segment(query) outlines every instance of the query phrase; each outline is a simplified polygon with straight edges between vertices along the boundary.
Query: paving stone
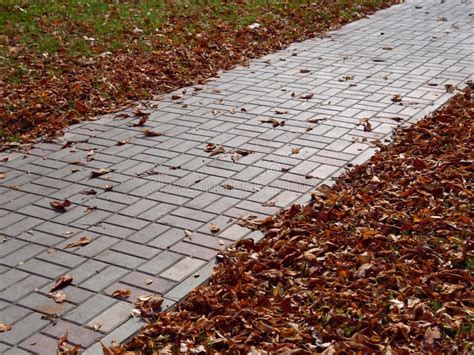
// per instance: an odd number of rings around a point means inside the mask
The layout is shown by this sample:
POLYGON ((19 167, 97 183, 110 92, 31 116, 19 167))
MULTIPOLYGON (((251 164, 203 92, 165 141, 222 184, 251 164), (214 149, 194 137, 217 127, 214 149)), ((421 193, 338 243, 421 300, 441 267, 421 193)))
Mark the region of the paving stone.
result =
MULTIPOLYGON (((2 291, 0 293, 0 298, 8 301, 12 302, 16 301, 32 292, 36 289, 41 287, 51 280, 35 275, 31 275, 26 278, 21 280, 17 279, 14 283, 7 287, 2 291)), ((2 282, 2 289, 4 285, 2 282)), ((11 271, 16 271, 15 269, 11 271)))
POLYGON ((113 298, 98 294, 89 299, 85 302, 75 308, 70 312, 63 317, 64 319, 72 321, 81 324, 85 324, 89 321, 95 316, 111 306, 118 301, 113 298))
POLYGON ((195 274, 189 277, 180 283, 175 287, 165 294, 165 297, 169 298, 177 301, 181 299, 187 294, 194 288, 207 281, 211 275, 215 265, 215 262, 211 261, 204 265, 201 269, 197 270, 195 274))
POLYGON ((13 347, 15 348, 10 348, 9 350, 5 352, 5 355, 28 355, 28 352, 25 351, 19 348, 13 347))
POLYGON ((157 276, 161 272, 177 262, 184 257, 180 254, 168 251, 164 251, 152 258, 147 262, 139 267, 138 270, 147 273, 157 276))
POLYGON ((16 322, 25 317, 29 314, 31 313, 31 311, 23 307, 21 307, 17 305, 11 305, 1 311, 0 312, 0 319, 1 317, 3 323, 12 324, 16 323, 16 322))
POLYGON ((41 313, 32 313, 15 323, 11 330, 7 332, 0 333, 0 341, 7 343, 12 345, 17 344, 23 340, 49 324, 49 321, 41 319, 41 313))
POLYGON ((46 277, 54 279, 67 272, 68 270, 67 268, 57 265, 46 262, 36 259, 30 259, 23 264, 19 266, 19 269, 35 274, 46 277))
POLYGON ((58 316, 62 315, 73 308, 75 306, 66 302, 60 303, 56 303, 53 299, 39 293, 33 292, 28 296, 20 300, 18 304, 28 308, 44 314, 51 315, 57 314, 58 316))
POLYGON ((20 347, 25 349, 33 353, 41 355, 48 355, 55 354, 57 351, 58 345, 57 347, 58 340, 53 338, 42 334, 37 333, 23 341, 20 345, 20 347))
POLYGON ((165 225, 152 223, 153 224, 150 224, 146 227, 132 234, 128 239, 130 241, 137 242, 135 243, 145 244, 151 240, 162 234, 166 231, 170 229, 170 227, 165 225))
POLYGON ((182 241, 173 245, 170 250, 186 255, 204 260, 209 260, 216 255, 216 251, 212 249, 208 248, 202 246, 189 243, 186 241, 182 241))
MULTIPOLYGON (((109 345, 113 342, 121 343, 133 335, 141 328, 145 325, 144 321, 138 318, 132 318, 127 321, 119 327, 102 339, 102 342, 107 345, 109 345)), ((103 354, 103 352, 100 344, 96 343, 91 347, 84 352, 83 355, 99 355, 103 354)))
POLYGON ((236 241, 243 238, 246 234, 248 234, 250 230, 249 229, 236 224, 233 224, 233 225, 226 229, 218 235, 221 237, 235 241, 236 241))
POLYGON ((205 263, 204 261, 187 257, 186 257, 181 260, 160 274, 160 276, 169 279, 176 281, 180 281, 193 272, 205 263))
POLYGON ((92 330, 84 328, 72 323, 63 320, 59 320, 54 326, 54 324, 45 329, 43 332, 55 338, 58 338, 67 333, 68 335, 68 342, 74 345, 78 344, 85 348, 89 347, 102 336, 100 334, 92 330))
POLYGON ((131 317, 130 314, 131 310, 135 308, 131 303, 125 302, 120 301, 111 307, 107 309, 89 322, 87 326, 92 327, 96 324, 102 324, 99 330, 103 332, 109 332, 124 322, 131 317))
POLYGON ((100 254, 95 257, 98 260, 115 265, 120 266, 131 269, 134 269, 145 262, 145 260, 137 257, 119 252, 112 250, 105 250, 100 254))
POLYGON ((69 268, 73 268, 77 266, 86 261, 86 259, 82 257, 66 252, 59 250, 51 250, 51 249, 37 256, 38 259, 45 261, 49 263, 57 264, 69 268))
POLYGON ((139 272, 133 272, 128 275, 120 280, 121 283, 127 284, 143 289, 153 292, 162 293, 166 292, 169 289, 175 284, 175 282, 156 277, 151 276, 147 274, 139 272))
POLYGON ((128 273, 129 273, 129 270, 112 265, 95 273, 95 275, 90 277, 85 282, 79 283, 80 287, 93 291, 97 292, 102 290, 107 287, 114 282, 128 273))

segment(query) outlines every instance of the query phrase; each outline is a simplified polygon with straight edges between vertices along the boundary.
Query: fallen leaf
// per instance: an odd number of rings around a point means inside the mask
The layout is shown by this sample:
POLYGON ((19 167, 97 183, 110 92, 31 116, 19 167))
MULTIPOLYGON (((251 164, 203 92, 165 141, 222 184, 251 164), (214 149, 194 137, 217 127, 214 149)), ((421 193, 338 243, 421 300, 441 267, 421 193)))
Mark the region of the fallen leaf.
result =
POLYGON ((102 322, 98 321, 99 322, 95 322, 93 325, 93 329, 94 331, 98 331, 102 326, 102 322))
POLYGON ((1 157, 0 159, 0 163, 3 163, 8 161, 9 159, 9 157, 5 156, 6 157, 1 157))
POLYGON ((309 73, 312 72, 308 69, 300 69, 300 73, 306 74, 304 73, 309 73))
POLYGON ((312 93, 311 93, 304 95, 300 96, 301 99, 309 100, 309 99, 313 98, 314 94, 312 93))
POLYGON ((4 179, 6 177, 6 173, 4 172, 0 172, 0 179, 4 179))
POLYGON ((281 122, 273 118, 270 118, 266 119, 260 121, 263 123, 271 123, 274 128, 278 127, 279 126, 284 126, 284 121, 281 121, 281 122))
POLYGON ((173 100, 177 100, 181 99, 181 96, 177 95, 172 95, 171 99, 173 100))
POLYGON ((143 116, 143 118, 142 116, 138 122, 131 125, 133 127, 139 127, 144 126, 148 119, 148 116, 143 116))
POLYGON ((146 285, 149 285, 154 282, 153 281, 152 279, 146 279, 145 282, 146 285))
POLYGON ((64 302, 66 299, 66 295, 63 291, 59 290, 60 291, 52 292, 48 293, 47 296, 54 299, 55 302, 60 304, 64 302))
POLYGON ((79 354, 80 347, 80 343, 73 346, 69 344, 68 343, 68 334, 67 332, 59 337, 57 344, 57 355, 75 355, 79 354))
POLYGON ((11 330, 12 328, 11 324, 1 323, 0 324, 0 333, 2 332, 6 332, 11 330))
POLYGON ((291 153, 293 154, 297 154, 300 153, 300 152, 302 148, 300 147, 295 147, 291 149, 291 153))
POLYGON ((73 277, 72 276, 68 274, 65 274, 60 276, 56 279, 55 283, 51 289, 50 292, 54 292, 55 291, 63 288, 67 286, 72 283, 73 279, 73 277))
POLYGON ((454 93, 455 87, 454 85, 450 84, 445 84, 445 88, 447 93, 454 93))
POLYGON ((144 129, 143 132, 144 136, 147 137, 155 137, 162 136, 163 134, 163 133, 156 131, 155 131, 148 129, 144 129))
POLYGON ((398 103, 402 101, 401 95, 399 94, 395 94, 391 99, 392 102, 398 103))
POLYGON ((360 119, 360 124, 364 127, 364 131, 366 132, 370 132, 372 131, 372 127, 371 123, 370 123, 368 118, 364 118, 360 119))
POLYGON ((127 139, 123 140, 117 141, 117 145, 120 146, 127 144, 130 142, 130 139, 127 139))
POLYGON ((212 152, 216 147, 216 145, 212 143, 208 143, 208 145, 207 143, 204 149, 205 152, 212 152))
POLYGON ((87 190, 83 190, 79 193, 81 194, 88 195, 96 195, 97 193, 97 191, 93 189, 85 189, 87 190))
POLYGON ((217 225, 213 223, 210 223, 208 226, 209 229, 211 233, 216 233, 220 231, 220 227, 217 225))
POLYGON ((55 200, 50 202, 50 205, 56 210, 64 212, 66 211, 66 207, 69 207, 71 204, 72 203, 68 200, 66 199, 62 201, 55 200))
POLYGON ((79 239, 80 240, 73 241, 65 245, 64 249, 79 247, 87 245, 92 242, 92 238, 87 236, 84 236, 79 239))
POLYGON ((186 236, 191 240, 192 240, 192 235, 194 234, 190 231, 186 229, 184 231, 186 236))
POLYGON ((229 184, 230 183, 226 183, 221 185, 224 189, 228 190, 232 190, 234 188, 233 185, 229 184))
POLYGON ((225 149, 222 145, 218 145, 220 146, 215 147, 214 151, 213 149, 209 156, 214 156, 220 154, 225 153, 225 149))
POLYGON ((278 110, 276 110, 275 113, 279 115, 288 114, 288 111, 284 110, 286 111, 278 110))
POLYGON ((306 122, 309 122, 315 124, 316 124, 323 121, 327 120, 327 118, 310 118, 306 120, 308 121, 306 122))
POLYGON ((130 297, 131 295, 131 290, 129 289, 118 289, 112 292, 112 297, 117 298, 121 298, 125 299, 130 297))
POLYGON ((114 169, 101 168, 101 169, 96 170, 91 172, 91 175, 90 173, 91 178, 96 178, 114 171, 114 169))

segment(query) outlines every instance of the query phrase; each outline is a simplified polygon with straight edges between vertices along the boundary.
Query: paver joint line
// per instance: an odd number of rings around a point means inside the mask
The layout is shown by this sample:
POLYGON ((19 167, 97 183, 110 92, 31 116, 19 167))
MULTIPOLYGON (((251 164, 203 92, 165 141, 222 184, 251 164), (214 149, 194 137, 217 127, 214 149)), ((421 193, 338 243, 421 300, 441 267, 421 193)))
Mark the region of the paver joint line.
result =
POLYGON ((324 38, 305 41, 223 73, 198 91, 187 90, 180 103, 164 98, 150 114, 148 128, 165 133, 159 137, 143 137, 141 130, 126 126, 134 119, 113 120, 111 114, 93 122, 83 122, 68 129, 64 139, 76 142, 74 152, 55 143, 37 143, 27 156, 15 152, 0 168, 7 175, 0 182, 0 234, 4 240, 0 249, 0 321, 13 323, 12 331, 0 333, 0 352, 27 353, 51 351, 62 331, 69 331, 72 342, 81 342, 86 354, 101 354, 97 339, 124 341, 142 326, 143 322, 129 317, 131 302, 141 295, 156 292, 164 295, 166 308, 172 306, 211 275, 216 254, 228 244, 245 237, 262 238, 262 232, 252 232, 234 223, 237 218, 251 214, 264 218, 293 203, 306 203, 309 199, 309 191, 319 184, 330 184, 347 164, 362 164, 376 151, 372 141, 389 142, 391 133, 399 125, 412 124, 447 101, 453 95, 446 92, 445 85, 461 87, 466 80, 473 79, 474 30, 468 2, 431 0, 417 1, 410 0, 331 32, 324 38), (66 273, 73 275, 73 285, 64 289, 68 300, 61 305, 46 296, 56 277, 66 273), (69 199, 73 204, 64 214, 51 210, 50 201, 69 199), (132 294, 128 300, 116 300, 111 294, 118 288, 129 288, 132 294), (63 249, 67 244, 89 235, 93 242, 82 247, 63 249), (225 153, 212 156, 204 150, 208 142, 223 146, 225 153), (61 319, 56 328, 40 316, 56 312, 61 319), (95 149, 94 159, 83 167, 69 163, 87 158, 89 149, 95 149), (91 170, 114 169, 112 173, 91 179, 91 170), (210 223, 220 226, 218 233, 209 229, 210 223), (93 330, 97 322, 103 323, 103 329, 93 330), (250 154, 238 154, 238 150, 250 150, 250 154), (117 145, 118 140, 129 140, 127 144, 117 145), (309 69, 310 73, 300 74, 301 68, 309 69), (446 17, 448 21, 436 21, 439 16, 446 17))

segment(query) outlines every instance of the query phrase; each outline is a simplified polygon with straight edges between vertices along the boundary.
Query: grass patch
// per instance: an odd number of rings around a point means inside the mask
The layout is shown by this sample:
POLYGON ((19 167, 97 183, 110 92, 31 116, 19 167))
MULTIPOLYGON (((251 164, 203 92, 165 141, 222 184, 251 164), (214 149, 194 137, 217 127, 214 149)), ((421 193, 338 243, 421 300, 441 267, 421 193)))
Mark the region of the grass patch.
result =
POLYGON ((255 0, 233 1, 209 0, 205 1, 191 0, 171 1, 165 0, 132 1, 126 0, 1 0, 0 5, 0 80, 6 83, 7 95, 0 98, 0 127, 5 133, 0 143, 17 134, 27 140, 39 135, 54 136, 71 122, 111 111, 134 100, 149 98, 152 93, 167 92, 186 85, 204 81, 221 69, 226 69, 255 57, 277 50, 291 42, 313 37, 330 28, 358 18, 377 9, 394 3, 399 0, 255 0), (76 111, 69 101, 80 101, 81 112, 76 111), (257 29, 248 29, 249 25, 258 22, 261 26, 257 29), (91 85, 95 81, 111 85, 91 85), (37 97, 42 97, 44 102, 37 103, 37 97), (15 109, 7 109, 7 105, 13 105, 15 109), (81 88, 75 91, 79 80, 81 88))

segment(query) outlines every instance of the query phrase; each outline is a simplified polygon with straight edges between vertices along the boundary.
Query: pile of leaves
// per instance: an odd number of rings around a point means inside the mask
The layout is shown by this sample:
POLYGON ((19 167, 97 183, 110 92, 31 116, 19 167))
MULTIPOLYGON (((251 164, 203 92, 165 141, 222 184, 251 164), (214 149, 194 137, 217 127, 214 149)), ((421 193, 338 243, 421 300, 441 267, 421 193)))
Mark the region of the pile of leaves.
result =
POLYGON ((324 186, 313 193, 313 201, 307 206, 296 205, 263 222, 266 232, 265 238, 258 244, 246 238, 227 251, 208 284, 197 288, 173 311, 150 315, 149 324, 126 344, 106 351, 117 354, 133 351, 145 353, 162 352, 210 352, 263 354, 267 352, 304 353, 379 353, 406 354, 416 351, 426 353, 467 353, 473 350, 473 329, 474 303, 472 268, 474 264, 473 239, 473 143, 474 123, 473 86, 456 95, 444 108, 413 126, 398 132, 393 145, 376 154, 367 164, 355 167, 341 177, 333 187, 324 186))
POLYGON ((157 94, 169 92, 184 86, 203 82, 221 70, 280 49, 293 42, 313 37, 325 31, 395 3, 400 0, 284 0, 257 1, 253 0, 226 1, 214 0, 204 2, 151 0, 147 2, 87 0, 58 0, 43 2, 24 0, 12 0, 0 5, 0 144, 14 140, 27 142, 36 137, 47 138, 60 134, 62 129, 73 123, 122 108, 137 100, 154 98, 157 94))

